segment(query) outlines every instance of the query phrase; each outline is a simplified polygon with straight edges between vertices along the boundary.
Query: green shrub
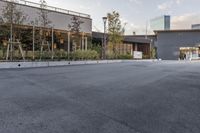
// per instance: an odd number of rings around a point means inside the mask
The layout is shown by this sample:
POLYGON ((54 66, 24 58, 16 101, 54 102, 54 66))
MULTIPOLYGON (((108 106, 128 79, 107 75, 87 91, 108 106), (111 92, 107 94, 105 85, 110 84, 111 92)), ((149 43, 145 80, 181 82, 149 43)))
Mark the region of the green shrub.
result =
POLYGON ((70 54, 70 59, 77 60, 92 60, 99 59, 99 53, 98 55, 97 51, 93 50, 81 51, 83 50, 78 50, 70 54))
POLYGON ((106 59, 113 60, 111 59, 116 59, 116 55, 113 53, 107 53, 106 55, 106 59))
POLYGON ((110 53, 106 55, 107 59, 133 59, 133 56, 130 54, 122 54, 116 55, 112 53, 110 53))
POLYGON ((42 60, 47 60, 51 59, 52 54, 50 53, 52 52, 46 51, 42 51, 44 52, 40 53, 40 56, 42 60))
POLYGON ((68 59, 68 53, 66 51, 62 50, 58 50, 54 51, 54 59, 58 59, 59 60, 64 59, 68 59))
POLYGON ((36 61, 38 59, 40 59, 40 51, 35 51, 34 55, 35 53, 35 57, 36 61))
POLYGON ((33 57, 33 51, 26 51, 25 54, 25 59, 32 59, 33 57))
POLYGON ((143 54, 143 59, 150 59, 150 55, 147 55, 143 54))
POLYGON ((3 60, 4 58, 3 54, 3 50, 0 50, 0 60, 3 60))
POLYGON ((133 59, 133 56, 129 54, 124 54, 126 55, 118 55, 118 59, 133 59))

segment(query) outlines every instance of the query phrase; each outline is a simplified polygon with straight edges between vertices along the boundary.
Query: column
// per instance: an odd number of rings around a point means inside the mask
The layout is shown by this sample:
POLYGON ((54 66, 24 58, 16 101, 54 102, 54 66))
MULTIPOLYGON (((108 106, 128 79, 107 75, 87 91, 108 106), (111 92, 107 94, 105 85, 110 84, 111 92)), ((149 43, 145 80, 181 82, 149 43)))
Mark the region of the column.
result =
POLYGON ((70 50, 70 32, 68 32, 68 41, 67 52, 69 56, 70 50))
POLYGON ((138 51, 138 44, 136 42, 135 47, 135 51, 138 51))
POLYGON ((82 34, 82 40, 81 45, 81 49, 84 50, 84 34, 82 34))
POLYGON ((85 37, 85 49, 87 52, 88 41, 87 37, 85 37))
POLYGON ((51 43, 52 56, 51 58, 53 59, 54 57, 54 29, 52 27, 52 45, 51 43))
POLYGON ((33 26, 33 33, 32 44, 33 42, 32 47, 32 53, 33 51, 32 55, 33 61, 35 58, 35 26, 33 26))
POLYGON ((131 55, 133 55, 133 45, 131 45, 131 55))
POLYGON ((124 44, 123 47, 123 54, 126 54, 127 52, 127 46, 130 44, 124 44))

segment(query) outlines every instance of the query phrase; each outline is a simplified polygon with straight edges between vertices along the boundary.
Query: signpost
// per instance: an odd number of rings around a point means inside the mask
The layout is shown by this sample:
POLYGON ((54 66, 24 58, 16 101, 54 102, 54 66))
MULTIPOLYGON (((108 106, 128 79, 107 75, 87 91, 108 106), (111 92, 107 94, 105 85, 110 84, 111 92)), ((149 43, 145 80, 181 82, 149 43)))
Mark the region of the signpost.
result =
POLYGON ((133 58, 136 59, 142 59, 143 55, 144 54, 140 51, 134 51, 133 54, 133 58))

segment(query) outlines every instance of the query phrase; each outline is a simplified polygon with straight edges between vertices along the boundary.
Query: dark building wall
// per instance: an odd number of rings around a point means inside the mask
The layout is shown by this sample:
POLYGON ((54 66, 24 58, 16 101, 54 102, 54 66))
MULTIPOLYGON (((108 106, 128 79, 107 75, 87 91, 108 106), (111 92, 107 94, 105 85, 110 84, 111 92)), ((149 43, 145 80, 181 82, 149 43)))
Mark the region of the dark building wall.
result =
MULTIPOLYGON (((72 23, 71 18, 74 16, 69 14, 57 12, 55 11, 50 11, 49 9, 48 17, 51 22, 53 22, 48 26, 50 27, 54 26, 55 29, 65 30, 69 30, 69 29, 68 25, 72 23)), ((39 15, 40 9, 35 7, 28 6, 17 4, 17 8, 22 10, 24 13, 24 14, 28 16, 27 19, 24 24, 27 25, 31 25, 31 21, 32 22, 39 19, 39 15)), ((81 32, 90 33, 91 35, 92 31, 92 20, 90 18, 84 17, 80 17, 80 20, 84 22, 85 23, 81 24, 81 32)), ((0 19, 2 16, 2 12, 4 7, 5 7, 6 4, 7 3, 1 0, 0 1, 0 19)), ((40 23, 36 24, 39 26, 40 26, 40 23)))
POLYGON ((166 60, 177 60, 179 57, 180 52, 179 49, 181 47, 193 47, 197 46, 200 42, 200 30, 186 30, 184 31, 165 31, 157 32, 157 40, 155 43, 156 48, 157 46, 158 58, 160 58, 166 60))

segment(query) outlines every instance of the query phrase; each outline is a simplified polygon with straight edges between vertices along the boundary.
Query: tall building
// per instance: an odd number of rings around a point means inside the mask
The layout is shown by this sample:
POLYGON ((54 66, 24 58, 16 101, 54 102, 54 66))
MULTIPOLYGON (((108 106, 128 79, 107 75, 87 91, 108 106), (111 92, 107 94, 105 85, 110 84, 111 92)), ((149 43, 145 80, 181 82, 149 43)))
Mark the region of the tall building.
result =
POLYGON ((170 30, 170 16, 166 15, 158 17, 157 17, 153 19, 150 20, 150 26, 151 30, 155 31, 156 30, 170 30))

